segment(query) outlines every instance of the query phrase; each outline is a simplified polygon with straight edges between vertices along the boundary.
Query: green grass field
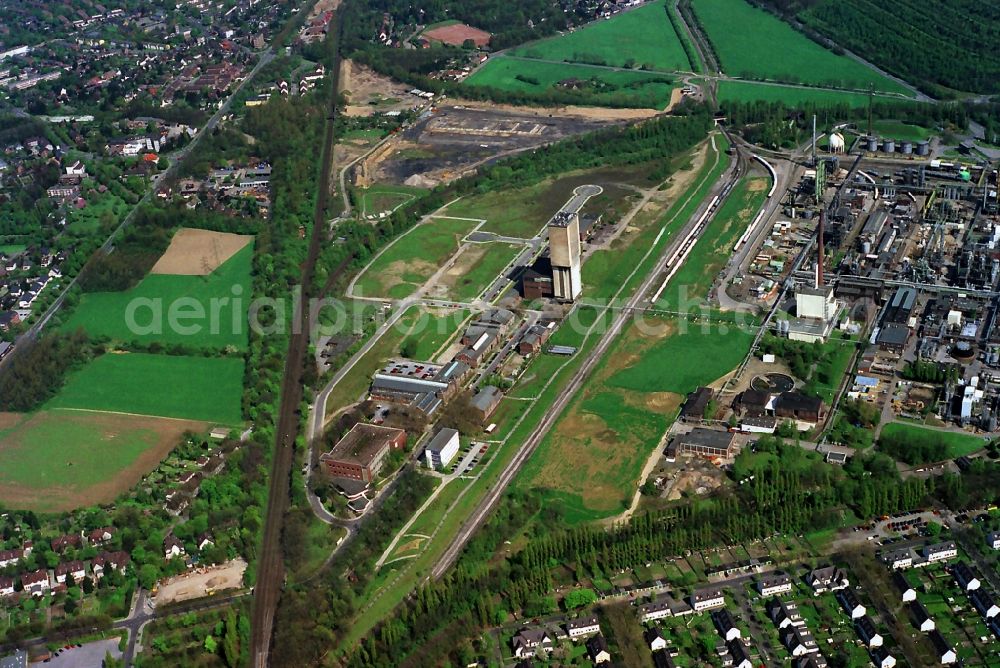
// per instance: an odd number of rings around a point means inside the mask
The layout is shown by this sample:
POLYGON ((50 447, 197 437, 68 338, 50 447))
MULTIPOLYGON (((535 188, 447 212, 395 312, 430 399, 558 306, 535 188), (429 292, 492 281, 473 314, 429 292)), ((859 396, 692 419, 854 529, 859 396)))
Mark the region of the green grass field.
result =
POLYGON ((800 82, 841 88, 866 89, 871 83, 878 91, 910 95, 909 91, 901 85, 866 66, 845 56, 838 56, 817 44, 765 10, 756 8, 742 0, 693 0, 692 6, 714 47, 723 68, 728 75, 746 78, 760 78, 793 83, 800 82))
POLYGON ((250 294, 250 277, 253 248, 252 243, 241 250, 208 276, 149 274, 132 289, 120 292, 86 293, 61 328, 68 331, 82 327, 92 337, 107 337, 114 341, 172 344, 216 349, 231 346, 241 350, 246 348, 248 339, 247 312, 250 294), (202 313, 201 318, 185 318, 185 314, 202 313), (233 299, 235 285, 239 287, 240 299, 233 299), (213 308, 214 299, 220 300, 217 308, 213 308), (134 332, 129 321, 138 327, 134 332), (171 318, 171 309, 177 317, 171 318))
POLYGON ((911 141, 916 142, 926 140, 935 134, 932 130, 916 125, 903 122, 884 120, 873 121, 873 130, 880 136, 894 139, 898 141, 911 141))
POLYGON ((242 421, 241 404, 244 361, 237 357, 197 357, 143 354, 138 353, 112 354, 108 353, 98 358, 71 374, 62 390, 47 404, 46 408, 74 408, 206 421, 237 426, 242 421))
POLYGON ((15 255, 21 253, 26 250, 27 246, 22 244, 5 244, 0 246, 0 254, 4 255, 9 256, 15 255))
MULTIPOLYGON (((580 104, 661 109, 667 106, 675 84, 673 77, 655 72, 619 71, 579 64, 551 63, 505 56, 500 56, 490 59, 485 66, 466 79, 463 85, 472 86, 488 86, 507 91, 543 95, 552 90, 568 90, 558 86, 559 82, 571 80, 590 82, 586 87, 578 91, 580 104)), ((671 25, 664 19, 665 29, 672 30, 671 25)))
POLYGON ((985 447, 986 442, 983 438, 973 435, 926 428, 901 422, 893 422, 883 426, 881 434, 886 435, 897 436, 901 435, 916 438, 926 438, 931 436, 944 442, 947 448, 947 458, 951 459, 971 454, 985 447))
POLYGON ((462 274, 448 292, 450 297, 459 301, 468 301, 475 298, 485 289, 490 286, 499 275, 518 255, 524 247, 515 245, 496 242, 485 244, 472 245, 465 253, 472 253, 475 261, 472 267, 463 267, 462 274))
POLYGON ((88 205, 81 209, 71 208, 66 215, 67 224, 65 229, 68 235, 80 237, 94 235, 103 229, 108 232, 127 211, 129 207, 125 201, 109 192, 100 195, 96 195, 88 199, 88 205))
POLYGON ((393 211, 400 206, 404 205, 421 195, 427 192, 425 189, 387 184, 377 184, 359 191, 362 215, 376 215, 380 213, 393 211))
POLYGON ((413 228, 390 246, 365 269, 356 284, 356 295, 368 297, 388 297, 400 299, 408 296, 422 285, 457 251, 461 239, 475 227, 476 223, 469 221, 437 218, 413 228))
POLYGON ((608 20, 598 21, 574 32, 525 45, 513 50, 512 55, 533 59, 634 68, 668 71, 681 70, 690 71, 692 67, 666 13, 664 0, 658 0, 636 9, 624 12, 608 20))
POLYGON ((400 350, 406 350, 409 346, 413 348, 412 358, 419 361, 430 361, 436 352, 453 337, 468 319, 472 312, 466 310, 444 311, 440 309, 428 310, 417 310, 413 319, 408 319, 409 329, 407 334, 400 345, 400 350))
POLYGON ((539 197, 548 186, 547 182, 521 189, 495 191, 465 197, 448 206, 444 214, 451 216, 486 220, 481 230, 516 238, 533 238, 542 227, 551 213, 540 201, 539 197))
MULTIPOLYGON (((750 101, 781 102, 791 107, 808 103, 823 104, 846 104, 853 108, 868 108, 868 94, 817 88, 728 80, 718 81, 717 96, 720 102, 733 101, 746 102, 750 101)), ((877 95, 876 100, 880 102, 907 101, 904 97, 877 95)))

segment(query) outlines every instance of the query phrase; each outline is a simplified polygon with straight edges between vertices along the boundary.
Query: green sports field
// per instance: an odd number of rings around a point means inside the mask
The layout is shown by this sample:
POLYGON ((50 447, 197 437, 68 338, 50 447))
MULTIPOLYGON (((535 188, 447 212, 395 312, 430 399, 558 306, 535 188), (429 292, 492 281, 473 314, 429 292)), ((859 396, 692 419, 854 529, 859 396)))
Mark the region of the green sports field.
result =
POLYGON ((101 356, 70 375, 61 391, 47 404, 45 408, 74 408, 214 422, 237 426, 242 420, 241 403, 244 363, 240 357, 195 357, 134 353, 114 354, 110 353, 101 356))
POLYGON ((364 297, 387 297, 399 299, 407 297, 427 281, 458 249, 461 239, 478 224, 473 221, 436 218, 426 223, 416 226, 391 245, 364 270, 356 284, 355 294, 364 297))
POLYGON ((250 298, 250 278, 253 249, 252 244, 241 250, 208 276, 149 274, 132 289, 120 292, 86 293, 63 326, 64 331, 82 328, 93 337, 108 337, 112 341, 171 344, 217 349, 232 346, 241 350, 246 348, 248 339, 246 315, 250 298), (185 318, 186 314, 203 313, 202 317, 185 318), (171 308, 175 317, 171 319, 171 308))
MULTIPOLYGON (((728 80, 718 81, 717 96, 720 102, 732 101, 743 102, 755 101, 780 102, 790 106, 795 106, 809 103, 818 104, 846 104, 853 108, 868 108, 868 94, 819 88, 728 80)), ((905 98, 893 96, 876 95, 875 100, 880 102, 909 101, 905 98)))
POLYGON ((731 76, 768 79, 793 83, 803 83, 864 90, 871 84, 878 91, 910 95, 906 88, 863 64, 845 56, 838 56, 814 42, 765 10, 753 7, 744 0, 693 0, 692 5, 719 58, 722 68, 731 76))
POLYGON ((692 69, 681 43, 667 16, 664 0, 658 0, 633 10, 626 11, 607 20, 598 21, 574 32, 525 45, 513 50, 512 55, 540 60, 555 61, 668 71, 692 69))
MULTIPOLYGON (((467 86, 488 86, 512 92, 542 95, 552 91, 569 89, 559 83, 574 80, 583 87, 576 91, 579 97, 579 103, 603 106, 650 108, 662 109, 669 103, 672 90, 676 87, 672 76, 653 72, 620 71, 585 65, 538 61, 507 56, 497 56, 463 82, 467 86)), ((665 21, 665 29, 672 30, 669 23, 665 21)))

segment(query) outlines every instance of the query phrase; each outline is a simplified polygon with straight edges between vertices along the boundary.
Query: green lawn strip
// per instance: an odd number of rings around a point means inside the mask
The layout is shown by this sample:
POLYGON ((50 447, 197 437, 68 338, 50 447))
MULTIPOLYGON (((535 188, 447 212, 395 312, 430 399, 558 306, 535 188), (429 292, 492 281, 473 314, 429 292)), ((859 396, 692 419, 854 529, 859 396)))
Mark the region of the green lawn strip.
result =
POLYGON ((398 186, 387 184, 377 184, 359 191, 361 199, 363 214, 377 214, 390 211, 406 203, 427 192, 427 189, 405 186, 398 186))
POLYGON ((530 239, 536 235, 552 212, 545 207, 540 195, 551 185, 549 180, 529 187, 513 190, 502 190, 467 196, 449 205, 443 214, 450 216, 487 220, 480 230, 515 238, 530 239))
POLYGON ((290 574, 292 581, 300 581, 315 575, 319 569, 323 566, 340 539, 346 535, 346 528, 327 524, 315 517, 311 516, 305 538, 306 544, 306 555, 298 569, 290 574))
POLYGON ((399 356, 402 342, 409 336, 414 325, 421 315, 423 309, 419 306, 412 306, 402 314, 397 322, 383 333, 369 351, 361 357, 351 370, 334 388, 329 394, 326 405, 327 416, 335 413, 358 400, 367 390, 371 382, 372 375, 382 368, 388 360, 399 356))
POLYGON ((873 129, 875 133, 883 137, 890 138, 899 141, 908 141, 917 142, 927 140, 936 133, 931 130, 921 126, 897 121, 883 120, 873 121, 873 129))
MULTIPOLYGON (((511 92, 544 95, 554 90, 570 90, 565 86, 560 86, 561 82, 573 81, 580 99, 578 103, 600 106, 634 107, 663 109, 669 103, 672 91, 676 86, 674 77, 657 72, 619 71, 588 65, 544 62, 508 56, 498 56, 489 60, 486 65, 464 81, 464 86, 487 86, 511 92)), ((664 15, 667 30, 672 30, 664 15)))
MULTIPOLYGON (((523 246, 501 243, 497 242, 486 244, 488 250, 470 270, 458 279, 458 283, 449 289, 449 297, 458 301, 468 302, 475 298, 493 283, 504 270, 523 251, 523 246)), ((474 250, 477 246, 470 246, 469 250, 474 250)))
MULTIPOLYGON (((768 102, 780 102, 790 106, 809 104, 820 104, 824 105, 845 104, 852 108, 867 108, 869 99, 866 93, 757 82, 723 80, 718 82, 717 97, 720 102, 736 101, 741 102, 759 101, 768 102)), ((906 97, 878 95, 874 96, 877 102, 911 102, 906 97)))
POLYGON ((727 74, 747 78, 762 78, 793 83, 802 82, 833 87, 865 90, 871 83, 878 91, 913 95, 905 87, 859 62, 845 56, 839 56, 821 46, 765 10, 754 7, 743 0, 694 0, 692 7, 700 20, 727 74))
POLYGON ((15 255, 21 253, 26 250, 27 246, 23 244, 5 244, 0 246, 0 254, 4 255, 9 256, 15 255))
POLYGON ((477 223, 461 220, 436 218, 413 228, 388 247, 364 270, 356 284, 356 294, 365 297, 389 296, 399 299, 407 296, 417 289, 432 276, 459 247, 460 240, 474 228, 477 223))
POLYGON ((901 435, 911 438, 925 438, 934 437, 944 442, 947 448, 947 458, 952 459, 971 454, 985 447, 986 441, 981 437, 972 435, 921 427, 915 425, 899 422, 892 422, 883 426, 881 434, 894 436, 901 435))
POLYGON ((244 363, 239 357, 194 357, 137 353, 115 354, 110 353, 101 356, 69 375, 65 385, 55 397, 46 404, 46 408, 74 408, 209 421, 229 425, 238 425, 242 422, 241 403, 244 363))
POLYGON ((821 345, 832 353, 826 363, 818 366, 809 383, 809 389, 818 393, 827 404, 832 404, 833 398, 850 366, 855 349, 855 342, 849 337, 840 332, 834 332, 828 341, 821 345))
POLYGON ((755 217, 763 204, 768 186, 765 180, 758 177, 745 178, 739 181, 717 211, 684 263, 672 278, 670 284, 657 302, 656 307, 667 310, 677 310, 682 304, 691 304, 693 300, 705 299, 719 271, 724 268, 731 256, 733 246, 755 217))
POLYGON ((647 70, 689 70, 691 66, 681 43, 672 26, 666 13, 664 0, 658 0, 639 8, 624 12, 607 20, 594 22, 574 32, 521 46, 511 51, 512 55, 534 59, 632 68, 641 67, 647 70))
POLYGON ((230 345, 242 351, 248 343, 247 309, 249 304, 251 263, 253 254, 253 243, 244 248, 207 276, 152 274, 146 276, 132 289, 120 292, 86 293, 61 327, 66 332, 82 327, 91 337, 107 337, 114 341, 171 344, 219 349, 230 345))
POLYGON ((14 426, 0 431, 0 440, 4 445, 0 450, 0 482, 33 488, 47 488, 55 485, 81 489, 105 482, 130 465, 148 448, 156 444, 159 438, 154 430, 147 428, 124 429, 110 438, 104 426, 94 422, 82 414, 68 414, 61 411, 42 411, 25 416, 14 426))
POLYGON ((582 278, 585 298, 606 299, 612 297, 621 286, 621 277, 641 262, 640 269, 628 282, 621 298, 628 298, 660 259, 660 254, 675 232, 688 221, 728 166, 729 158, 724 152, 729 143, 721 136, 716 134, 716 151, 709 151, 692 187, 676 200, 656 225, 647 226, 624 244, 591 254, 582 266, 582 278), (655 247, 655 252, 643 260, 644 256, 651 246, 655 247))
POLYGON ((433 356, 444 344, 452 339, 471 315, 471 310, 459 310, 446 312, 418 310, 415 318, 413 318, 410 331, 401 345, 401 350, 413 346, 412 359, 423 361, 431 361, 433 356))

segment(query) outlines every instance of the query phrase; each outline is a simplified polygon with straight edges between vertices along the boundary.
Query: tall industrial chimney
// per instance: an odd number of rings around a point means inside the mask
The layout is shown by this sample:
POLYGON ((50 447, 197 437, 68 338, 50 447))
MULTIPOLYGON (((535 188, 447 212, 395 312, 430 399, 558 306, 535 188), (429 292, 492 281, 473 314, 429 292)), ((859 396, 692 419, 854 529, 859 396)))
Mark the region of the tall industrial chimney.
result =
POLYGON ((824 233, 825 209, 821 209, 817 231, 817 246, 818 250, 817 255, 816 278, 816 287, 821 288, 824 284, 823 270, 824 260, 824 233))
POLYGON ((816 115, 814 114, 812 118, 812 166, 816 167, 817 163, 817 152, 816 143, 817 139, 816 126, 816 115))

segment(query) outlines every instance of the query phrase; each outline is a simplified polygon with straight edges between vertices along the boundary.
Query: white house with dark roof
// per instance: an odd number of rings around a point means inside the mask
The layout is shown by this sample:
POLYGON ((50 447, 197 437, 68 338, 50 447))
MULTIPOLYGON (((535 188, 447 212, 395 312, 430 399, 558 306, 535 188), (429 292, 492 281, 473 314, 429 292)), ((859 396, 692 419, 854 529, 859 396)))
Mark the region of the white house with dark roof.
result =
POLYGON ((711 587, 695 591, 691 596, 691 603, 695 612, 700 612, 711 609, 725 606, 725 600, 724 589, 711 587))
POLYGON ((32 572, 21 574, 21 582, 24 589, 33 596, 42 596, 44 592, 51 590, 51 583, 47 569, 42 568, 32 572))
POLYGON ((929 633, 929 637, 934 648, 938 661, 943 665, 948 665, 957 662, 957 654, 945 638, 937 629, 929 633))
POLYGON ((988 620, 1000 615, 1000 606, 998 606, 990 592, 985 589, 979 589, 972 592, 969 597, 973 604, 982 616, 988 620))
POLYGON ((913 565, 913 556, 912 551, 908 548, 902 548, 900 549, 890 550, 882 553, 881 557, 882 561, 888 565, 893 570, 899 570, 911 568, 913 565))
POLYGON ((815 595, 819 595, 827 592, 840 590, 849 586, 850 582, 845 572, 838 567, 832 565, 812 570, 806 577, 807 584, 812 588, 815 595))
POLYGON ((883 647, 872 649, 871 656, 876 668, 894 668, 896 665, 896 660, 888 650, 883 647))
POLYGON ((936 626, 934 619, 930 615, 924 605, 917 601, 911 601, 908 606, 914 622, 914 626, 922 632, 926 633, 935 630, 936 626))
POLYGON ((872 619, 869 616, 865 615, 856 620, 855 625, 857 633, 866 647, 870 649, 879 647, 883 645, 884 639, 878 631, 872 619))
POLYGON ((817 653, 819 652, 819 648, 813 636, 805 626, 791 626, 782 630, 780 637, 781 642, 793 657, 799 657, 817 653))
POLYGON ((767 607, 768 614, 773 624, 780 630, 790 627, 804 626, 805 622, 798 610, 797 604, 790 602, 786 602, 776 598, 770 601, 767 607))
POLYGON ((987 534, 986 538, 986 542, 987 546, 995 550, 1000 550, 1000 531, 994 531, 987 534))
POLYGON ((837 599, 841 604, 847 614, 853 619, 858 619, 865 616, 868 613, 866 607, 862 605, 854 592, 848 589, 837 591, 837 599))
POLYGON ((657 601, 639 606, 639 615, 641 623, 645 623, 672 616, 671 603, 666 601, 657 601))
POLYGON ((592 661, 595 665, 611 662, 611 657, 606 640, 602 635, 598 633, 587 640, 586 645, 588 652, 592 661))
POLYGON ((897 571, 892 574, 892 581, 903 603, 907 603, 916 600, 916 591, 912 586, 909 581, 903 573, 897 571))
POLYGON ((669 644, 658 628, 654 626, 647 629, 644 633, 644 638, 651 651, 655 651, 665 649, 669 644))
POLYGON ((974 591, 979 589, 981 585, 981 581, 976 570, 965 563, 958 563, 952 569, 952 574, 959 586, 966 592, 974 591))
POLYGON ((574 639, 594 634, 600 632, 600 626, 596 616, 586 617, 567 621, 565 625, 569 638, 574 639))
POLYGON ((762 575, 757 579, 757 588, 760 594, 765 597, 778 595, 790 592, 792 589, 792 584, 791 579, 788 574, 778 571, 773 573, 762 575))
POLYGON ((0 597, 12 596, 15 592, 15 582, 14 577, 0 576, 0 597))
POLYGON ((946 541, 939 543, 926 545, 923 550, 923 555, 930 564, 938 561, 953 559, 958 555, 957 547, 955 541, 946 541))
POLYGON ((721 637, 727 642, 733 640, 742 638, 742 633, 740 629, 736 624, 734 618, 728 610, 720 610, 712 613, 712 619, 721 637))
POLYGON ((540 652, 548 652, 552 650, 554 642, 550 634, 543 628, 526 628, 521 630, 512 637, 512 645, 515 658, 525 658, 534 656, 540 652))

